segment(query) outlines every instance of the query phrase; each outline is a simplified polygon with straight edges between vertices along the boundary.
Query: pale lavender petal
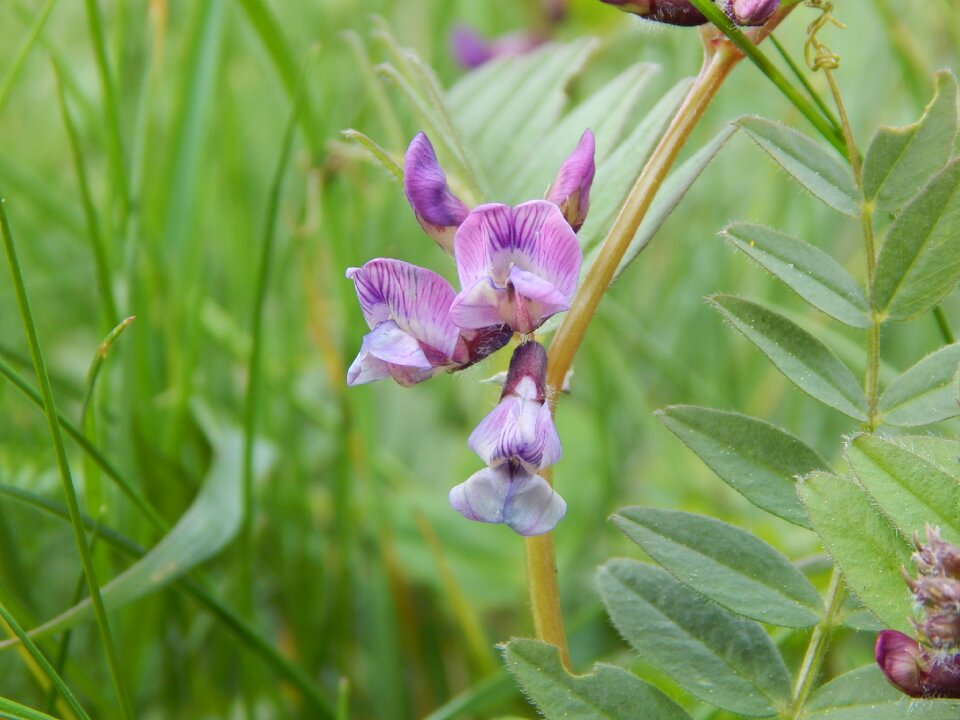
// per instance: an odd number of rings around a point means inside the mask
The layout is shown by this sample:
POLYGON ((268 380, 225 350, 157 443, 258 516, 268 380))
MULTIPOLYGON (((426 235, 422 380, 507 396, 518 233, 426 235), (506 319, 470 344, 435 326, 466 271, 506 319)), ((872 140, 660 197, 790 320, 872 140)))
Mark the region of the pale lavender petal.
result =
POLYGON ((457 231, 454 242, 454 255, 456 260, 461 288, 471 288, 479 279, 489 277, 501 287, 505 286, 510 266, 513 261, 513 208, 500 204, 486 204, 474 208, 463 222, 457 231))
POLYGON ((484 468, 450 491, 449 500, 452 507, 468 519, 488 523, 503 523, 503 510, 512 481, 511 472, 500 469, 484 468))
POLYGON ((389 364, 370 354, 367 350, 362 348, 348 370, 347 379, 348 386, 363 384, 376 381, 391 376, 389 364))
POLYGON ((497 466, 509 461, 518 461, 529 473, 534 473, 556 462, 560 457, 560 441, 553 422, 549 406, 536 401, 515 396, 509 396, 502 399, 498 405, 474 430, 468 439, 468 447, 490 466, 497 466))
POLYGON ((569 309, 570 298, 561 293, 554 285, 535 274, 515 266, 510 270, 509 279, 515 290, 514 304, 515 302, 513 325, 518 332, 528 333, 533 331, 552 315, 569 309))
POLYGON ((524 536, 540 535, 552 531, 566 513, 566 504, 562 497, 540 476, 515 473, 506 503, 503 510, 503 522, 518 534, 524 536))
POLYGON ((470 69, 475 68, 489 61, 493 56, 493 50, 490 43, 471 28, 463 25, 458 25, 453 28, 450 35, 450 46, 451 54, 460 66, 470 69))
POLYGON ((575 234, 558 208, 548 201, 531 201, 514 208, 514 247, 513 260, 521 269, 529 271, 552 284, 567 298, 571 298, 576 288, 582 261, 582 253, 575 234))
POLYGON ((363 349, 367 350, 370 354, 388 363, 422 369, 431 369, 432 364, 425 354, 419 342, 413 337, 400 329, 394 321, 385 321, 365 336, 363 342, 363 349))
POLYGON ((455 295, 452 287, 444 278, 426 269, 401 261, 389 259, 374 259, 362 267, 349 269, 346 275, 354 281, 361 308, 369 326, 373 328, 390 319, 403 331, 430 348, 443 358, 453 360, 459 339, 459 330, 450 318, 450 307, 455 295))
POLYGON ((556 204, 574 231, 578 231, 586 218, 589 206, 589 195, 595 172, 595 141, 593 133, 588 129, 583 134, 573 153, 564 161, 546 198, 550 202, 556 204))
POLYGON ((449 253, 453 253, 453 238, 457 228, 467 216, 468 208, 449 189, 445 174, 440 166, 433 148, 427 136, 421 132, 412 139, 405 156, 404 169, 404 185, 405 193, 418 221, 426 232, 449 253))
POLYGON ((453 323, 461 328, 470 329, 478 329, 501 324, 505 321, 501 310, 507 298, 507 292, 505 288, 496 287, 490 279, 482 277, 455 297, 450 308, 450 317, 453 323))
POLYGON ((505 463, 497 468, 485 468, 451 490, 449 497, 451 506, 468 519, 490 523, 505 523, 516 533, 526 536, 543 534, 553 529, 566 512, 566 503, 543 478, 528 473, 520 467, 505 463))

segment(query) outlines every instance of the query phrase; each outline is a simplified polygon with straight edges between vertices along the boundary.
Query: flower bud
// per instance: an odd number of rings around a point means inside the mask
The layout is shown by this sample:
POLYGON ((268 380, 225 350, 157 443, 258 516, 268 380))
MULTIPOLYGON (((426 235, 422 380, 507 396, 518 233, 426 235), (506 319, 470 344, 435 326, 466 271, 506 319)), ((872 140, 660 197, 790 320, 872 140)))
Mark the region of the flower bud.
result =
POLYGON ((917 698, 960 698, 960 654, 939 652, 927 648, 903 633, 887 629, 879 634, 875 646, 875 654, 879 667, 890 682, 907 695, 917 698))
POLYGON ((623 11, 640 16, 645 19, 666 24, 681 26, 695 26, 707 23, 707 18, 687 0, 601 0, 602 2, 619 7, 623 11))
POLYGON ((724 12, 738 25, 755 26, 764 24, 767 20, 779 6, 781 0, 724 0, 724 12))

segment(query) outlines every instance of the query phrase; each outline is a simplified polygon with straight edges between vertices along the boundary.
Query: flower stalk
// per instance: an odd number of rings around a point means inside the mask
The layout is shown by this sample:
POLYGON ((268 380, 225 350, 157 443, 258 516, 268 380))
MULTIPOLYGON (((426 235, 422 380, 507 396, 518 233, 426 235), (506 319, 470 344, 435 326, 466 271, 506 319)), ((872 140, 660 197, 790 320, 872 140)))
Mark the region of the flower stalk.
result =
MULTIPOLYGON (((632 240, 656 194, 700 119, 728 75, 744 55, 733 43, 725 39, 715 27, 710 26, 700 31, 704 49, 704 60, 700 71, 678 111, 664 133, 633 186, 602 245, 595 262, 589 270, 549 348, 547 375, 548 397, 555 408, 556 399, 590 323, 632 240)), ((562 617, 553 540, 550 534, 525 539, 528 571, 528 586, 535 631, 538 639, 558 647, 564 665, 570 670, 569 652, 562 617)), ((757 41, 763 39, 787 14, 780 11, 762 28, 754 32, 757 41)), ((546 472, 542 475, 550 482, 551 474, 546 472)))

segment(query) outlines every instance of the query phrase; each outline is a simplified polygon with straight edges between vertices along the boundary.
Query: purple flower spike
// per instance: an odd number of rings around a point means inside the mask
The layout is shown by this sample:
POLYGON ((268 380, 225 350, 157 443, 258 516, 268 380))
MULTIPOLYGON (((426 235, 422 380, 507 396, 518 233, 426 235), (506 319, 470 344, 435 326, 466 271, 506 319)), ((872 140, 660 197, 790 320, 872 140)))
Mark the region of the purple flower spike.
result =
POLYGON ((449 189, 445 174, 440 166, 433 147, 426 135, 421 132, 414 137, 407 150, 404 163, 404 185, 405 193, 418 221, 424 230, 449 254, 453 254, 453 239, 457 228, 467 216, 468 208, 449 189))
POLYGON ((727 15, 738 25, 753 26, 763 25, 766 21, 779 7, 780 0, 726 0, 724 10, 727 15))
POLYGON ((545 395, 546 353, 542 346, 535 342, 526 342, 515 350, 499 404, 477 427, 468 439, 468 446, 488 465, 495 467, 506 462, 517 462, 527 471, 532 474, 557 462, 561 456, 561 445, 545 395))
POLYGON ((451 490, 449 498, 452 507, 468 519, 483 522, 505 524, 518 534, 525 536, 539 535, 551 531, 566 513, 566 503, 542 477, 528 473, 520 464, 506 463, 494 468, 485 468, 451 490))
POLYGON ((361 309, 371 331, 364 338, 360 352, 348 370, 347 385, 361 384, 392 376, 401 385, 412 385, 465 363, 468 358, 467 349, 449 315, 454 292, 448 281, 433 272, 408 263, 390 259, 375 259, 358 268, 349 268, 346 274, 354 283, 361 309))
POLYGON ((547 200, 557 205, 575 232, 579 230, 585 220, 589 206, 589 194, 595 172, 595 141, 593 133, 588 129, 583 134, 575 150, 564 162, 559 171, 556 179, 547 196, 547 200))
POLYGON ((515 208, 497 204, 484 205, 472 210, 455 235, 454 251, 462 290, 451 305, 451 317, 460 328, 477 329, 505 323, 523 335, 532 332, 551 316, 568 308, 578 280, 582 256, 575 234, 556 205, 546 201, 531 201, 515 208))
POLYGON ((908 696, 919 698, 960 698, 960 654, 949 652, 945 653, 931 650, 904 634, 893 630, 884 630, 878 636, 875 647, 876 658, 879 666, 889 681, 908 696))

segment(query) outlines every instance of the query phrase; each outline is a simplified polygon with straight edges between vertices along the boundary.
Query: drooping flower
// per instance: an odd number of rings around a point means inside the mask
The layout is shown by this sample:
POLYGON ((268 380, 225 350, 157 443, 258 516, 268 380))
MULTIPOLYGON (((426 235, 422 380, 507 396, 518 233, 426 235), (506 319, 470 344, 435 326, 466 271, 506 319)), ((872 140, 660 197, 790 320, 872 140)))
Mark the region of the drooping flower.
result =
POLYGON ((449 497, 452 507, 468 519, 490 523, 503 523, 520 535, 529 536, 543 534, 553 529, 566 513, 566 503, 541 476, 531 474, 519 463, 510 461, 494 467, 484 468, 451 490, 449 497))
POLYGON ((450 319, 450 307, 454 297, 453 288, 444 278, 428 270, 396 259, 374 259, 359 268, 349 268, 346 274, 354 283, 361 309, 371 331, 364 338, 360 352, 348 370, 347 385, 363 384, 391 376, 402 385, 413 385, 437 374, 466 364, 469 360, 469 352, 458 328, 450 319))
POLYGON ((557 206, 547 201, 531 201, 516 207, 497 204, 482 205, 471 211, 455 235, 454 252, 462 291, 455 298, 451 307, 451 317, 459 327, 470 329, 505 323, 521 334, 531 333, 553 314, 567 310, 577 284, 582 256, 575 234, 557 206))
POLYGON ((560 440, 554 425, 550 406, 546 399, 545 379, 547 356, 543 346, 535 342, 528 342, 520 345, 514 352, 499 403, 474 430, 468 440, 468 446, 492 468, 511 460, 517 462, 530 473, 534 473, 557 462, 561 455, 560 440))
POLYGON ((439 164, 434 148, 425 134, 421 132, 414 137, 405 153, 404 172, 404 189, 407 198, 421 227, 449 254, 453 255, 453 238, 457 228, 465 219, 469 211, 462 201, 453 194, 447 183, 446 176, 439 164))
POLYGON ((914 542, 918 551, 913 556, 920 576, 914 580, 904 572, 904 577, 913 596, 916 607, 921 611, 921 619, 912 621, 919 635, 919 641, 897 631, 885 630, 878 635, 874 651, 878 664, 890 682, 905 693, 913 697, 960 698, 960 548, 943 541, 935 528, 927 527, 928 542, 922 545, 915 536, 914 542))
POLYGON ((470 436, 468 444, 489 466, 454 488, 450 494, 451 506, 468 519, 491 523, 504 523, 520 535, 538 535, 552 530, 565 513, 566 503, 537 472, 560 459, 561 447, 546 396, 547 353, 540 344, 532 341, 520 344, 514 352, 498 406, 482 421, 470 436))

